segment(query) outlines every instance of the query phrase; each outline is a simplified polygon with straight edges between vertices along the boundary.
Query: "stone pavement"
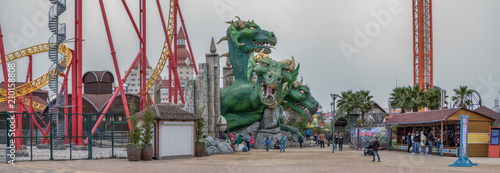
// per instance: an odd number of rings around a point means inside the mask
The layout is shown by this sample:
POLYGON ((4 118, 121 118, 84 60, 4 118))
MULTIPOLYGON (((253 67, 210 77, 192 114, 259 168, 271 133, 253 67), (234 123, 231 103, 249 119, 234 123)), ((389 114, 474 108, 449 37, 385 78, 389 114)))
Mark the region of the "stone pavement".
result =
POLYGON ((273 149, 268 152, 261 149, 255 149, 250 152, 230 154, 213 155, 208 157, 162 160, 134 162, 130 162, 125 159, 84 160, 62 161, 17 162, 15 166, 0 164, 0 172, 69 172, 78 171, 101 172, 118 172, 122 173, 133 172, 167 172, 182 173, 186 172, 209 173, 214 173, 218 172, 231 173, 256 172, 286 173, 299 172, 361 172, 365 173, 372 172, 441 172, 499 172, 500 168, 500 159, 480 158, 472 158, 470 159, 479 165, 471 168, 460 168, 448 167, 458 158, 454 157, 447 157, 412 155, 404 152, 394 151, 380 151, 382 162, 371 162, 372 157, 364 156, 362 151, 344 150, 346 151, 332 153, 330 148, 321 148, 314 147, 305 149, 295 148, 288 148, 284 154, 273 149))

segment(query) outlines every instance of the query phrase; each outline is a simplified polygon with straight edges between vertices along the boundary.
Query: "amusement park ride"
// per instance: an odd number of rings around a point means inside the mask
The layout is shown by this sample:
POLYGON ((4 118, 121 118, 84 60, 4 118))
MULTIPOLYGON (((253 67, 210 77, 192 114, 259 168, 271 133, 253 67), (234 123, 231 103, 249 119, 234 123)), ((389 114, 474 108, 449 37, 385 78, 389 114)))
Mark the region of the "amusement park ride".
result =
MULTIPOLYGON (((82 49, 83 22, 82 17, 82 0, 75 0, 75 29, 74 48, 72 49, 63 44, 66 38, 66 31, 65 24, 58 23, 58 18, 66 9, 66 0, 49 0, 53 5, 49 12, 49 28, 54 34, 47 43, 30 47, 5 55, 2 32, 0 24, 0 47, 1 61, 6 89, 0 88, 0 102, 9 102, 9 113, 15 113, 13 104, 17 104, 17 112, 23 112, 32 113, 30 117, 45 137, 44 141, 48 141, 48 133, 55 124, 57 133, 63 132, 68 138, 68 121, 59 123, 57 116, 46 124, 34 109, 41 111, 45 109, 46 105, 34 102, 32 92, 46 85, 56 93, 55 104, 49 106, 49 112, 58 115, 58 109, 65 109, 60 115, 65 115, 64 120, 68 119, 68 113, 81 116, 72 116, 72 131, 75 136, 82 136, 82 66, 83 62, 82 49), (9 89, 9 80, 7 62, 22 58, 29 57, 28 72, 25 84, 9 89), (32 55, 49 51, 49 59, 54 63, 49 72, 34 80, 32 78, 32 55), (72 105, 68 105, 68 90, 68 77, 71 77, 71 92, 75 93, 72 98, 72 105), (43 129, 37 120, 41 120, 47 128, 43 129), (64 78, 63 82, 58 81, 58 75, 64 78), (68 107, 71 107, 72 112, 68 112, 68 107)), ((185 34, 189 50, 192 51, 178 0, 169 0, 169 15, 166 22, 163 14, 160 0, 155 0, 158 9, 165 37, 164 45, 158 62, 151 77, 146 81, 146 67, 147 62, 146 39, 146 0, 140 0, 140 8, 139 25, 138 27, 132 15, 125 0, 121 0, 140 42, 140 50, 124 76, 120 76, 120 71, 103 0, 99 0, 100 7, 115 69, 118 80, 118 87, 92 129, 93 135, 118 93, 125 93, 123 86, 135 63, 140 61, 140 78, 141 88, 139 93, 141 110, 145 108, 147 102, 152 103, 148 92, 155 83, 168 61, 169 79, 174 79, 174 86, 169 85, 169 101, 176 103, 178 94, 184 104, 184 98, 177 71, 177 50, 177 42, 172 40, 177 40, 178 17, 185 34)), ((16 136, 22 136, 22 116, 16 116, 16 136)), ((130 115, 125 94, 121 94, 124 109, 127 119, 130 115)), ((86 145, 88 139, 84 141, 81 137, 72 141, 77 145, 86 145)), ((22 145, 22 140, 16 140, 16 148, 22 145)), ((196 64, 192 56, 191 61, 197 74, 196 64)), ((128 120, 129 129, 131 129, 130 119, 128 120)))

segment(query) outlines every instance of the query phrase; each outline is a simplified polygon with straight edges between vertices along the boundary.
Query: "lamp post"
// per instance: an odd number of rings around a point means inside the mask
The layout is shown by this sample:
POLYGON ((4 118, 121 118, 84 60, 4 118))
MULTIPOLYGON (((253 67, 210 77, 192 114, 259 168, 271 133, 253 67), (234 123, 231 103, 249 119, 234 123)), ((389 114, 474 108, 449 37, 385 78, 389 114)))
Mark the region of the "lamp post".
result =
POLYGON ((334 137, 335 129, 335 102, 336 98, 340 95, 336 94, 330 94, 331 98, 332 96, 333 101, 331 105, 332 105, 332 134, 331 132, 332 138, 332 153, 334 153, 335 147, 335 135, 334 137))

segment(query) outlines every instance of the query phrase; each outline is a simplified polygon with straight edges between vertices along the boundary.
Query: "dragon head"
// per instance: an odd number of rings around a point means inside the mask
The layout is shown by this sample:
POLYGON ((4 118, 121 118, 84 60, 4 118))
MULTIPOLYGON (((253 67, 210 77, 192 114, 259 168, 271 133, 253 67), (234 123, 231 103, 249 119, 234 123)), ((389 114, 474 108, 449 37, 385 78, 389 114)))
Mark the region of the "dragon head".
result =
POLYGON ((270 32, 262 29, 256 24, 252 21, 242 21, 237 15, 238 21, 225 22, 231 24, 227 31, 227 39, 231 38, 230 41, 244 53, 252 53, 250 52, 265 49, 264 53, 271 54, 271 48, 277 44, 277 40, 273 32, 270 32))
POLYGON ((260 50, 262 51, 258 54, 253 53, 250 59, 249 58, 247 77, 251 80, 254 73, 257 76, 254 82, 254 87, 259 95, 261 102, 271 108, 276 107, 281 101, 283 97, 285 90, 288 90, 289 83, 290 83, 295 79, 298 74, 298 70, 300 67, 295 68, 295 64, 294 60, 284 60, 280 62, 274 60, 267 54, 263 54, 264 50, 260 50))
POLYGON ((293 85, 286 95, 282 104, 285 109, 297 112, 301 115, 306 117, 310 117, 310 115, 312 115, 317 112, 318 108, 318 103, 314 97, 312 96, 309 88, 307 85, 303 85, 302 82, 296 81, 295 81, 293 85))
POLYGON ((230 21, 225 23, 231 24, 226 31, 226 36, 220 39, 219 43, 227 40, 228 44, 229 52, 221 55, 221 57, 226 56, 228 57, 230 62, 233 67, 233 72, 236 80, 241 80, 246 81, 247 79, 245 73, 248 70, 247 67, 248 62, 247 61, 252 53, 258 51, 264 50, 263 53, 270 54, 271 52, 271 48, 276 45, 277 39, 274 33, 261 29, 259 25, 258 25, 252 21, 242 21, 237 15, 238 21, 230 21))

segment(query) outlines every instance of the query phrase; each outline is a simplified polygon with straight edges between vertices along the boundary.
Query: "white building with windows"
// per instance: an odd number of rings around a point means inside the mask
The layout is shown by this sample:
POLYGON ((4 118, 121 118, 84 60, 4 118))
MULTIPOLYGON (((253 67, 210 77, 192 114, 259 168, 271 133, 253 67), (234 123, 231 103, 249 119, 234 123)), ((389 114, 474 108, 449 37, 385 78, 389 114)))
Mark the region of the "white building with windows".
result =
MULTIPOLYGON (((189 52, 186 48, 186 38, 184 33, 182 27, 181 27, 178 33, 177 42, 177 70, 181 87, 183 92, 188 81, 194 78, 195 74, 194 66, 191 63, 191 57, 189 52)), ((174 88, 174 80, 170 81, 166 76, 161 80, 160 97, 160 103, 165 103, 169 102, 169 83, 173 92, 174 88)), ((180 94, 178 94, 177 99, 177 103, 182 103, 181 101, 180 94)), ((172 95, 172 102, 174 102, 175 95, 172 95)), ((172 74, 172 78, 174 77, 172 74)))
MULTIPOLYGON (((141 84, 140 83, 140 70, 141 64, 140 66, 140 61, 137 61, 131 71, 125 82, 125 84, 126 84, 124 88, 125 92, 130 93, 137 94, 139 93, 141 84)), ((158 79, 154 86, 149 90, 149 93, 152 99, 155 103, 160 103, 160 77, 158 77, 158 79)), ((153 70, 147 61, 146 64, 147 68, 146 73, 146 82, 147 82, 153 73, 154 69, 153 70)))

